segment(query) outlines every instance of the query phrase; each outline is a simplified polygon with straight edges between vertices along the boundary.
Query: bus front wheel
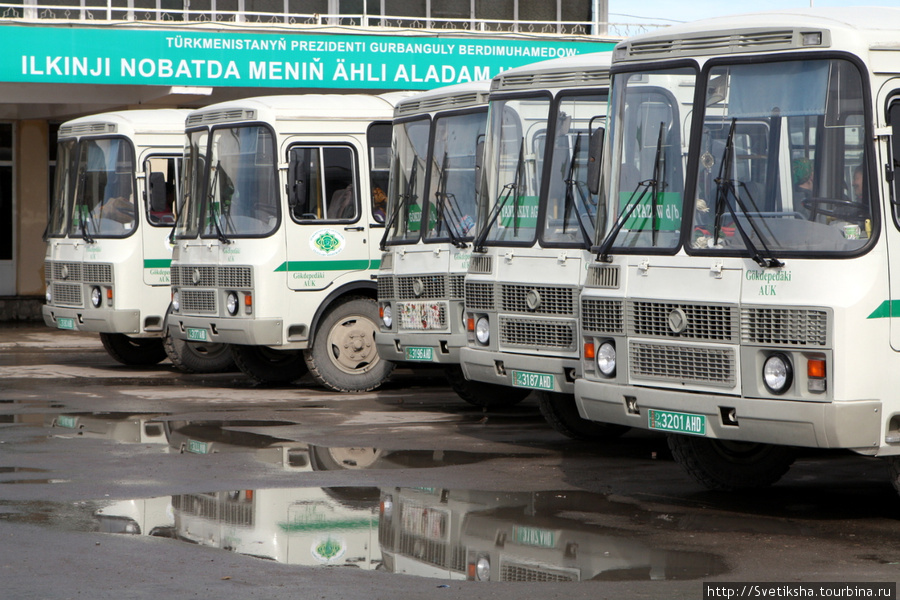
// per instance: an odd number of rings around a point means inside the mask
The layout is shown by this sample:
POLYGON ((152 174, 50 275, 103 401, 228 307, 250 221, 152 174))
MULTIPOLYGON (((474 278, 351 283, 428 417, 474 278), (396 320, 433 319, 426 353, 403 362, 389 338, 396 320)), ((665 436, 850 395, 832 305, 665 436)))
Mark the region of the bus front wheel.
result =
POLYGON ((668 444, 675 460, 691 477, 710 490, 732 491, 744 489, 755 489, 767 487, 778 481, 789 469, 795 458, 795 453, 792 448, 784 446, 714 439, 684 435, 668 434, 668 444))
POLYGON ((301 350, 276 350, 263 346, 231 345, 231 352, 235 363, 240 370, 253 379, 260 383, 285 384, 298 380, 308 372, 301 350))
POLYGON ((164 344, 165 350, 170 360, 177 369, 184 373, 216 373, 232 371, 237 369, 231 350, 227 344, 196 342, 192 342, 174 338, 166 333, 164 344))
POLYGON ((444 369, 445 375, 451 388, 465 401, 474 406, 481 408, 503 408, 512 406, 521 402, 530 394, 531 390, 471 380, 466 379, 461 368, 457 364, 444 369))
POLYGON ((131 366, 148 366, 157 364, 166 358, 166 354, 162 339, 157 337, 151 338, 132 338, 123 334, 113 333, 99 333, 103 345, 108 354, 119 363, 131 366))
POLYGON ((538 392, 539 409, 546 421, 559 433, 573 439, 601 441, 618 438, 631 428, 625 426, 592 421, 582 418, 579 414, 574 395, 555 392, 538 392))

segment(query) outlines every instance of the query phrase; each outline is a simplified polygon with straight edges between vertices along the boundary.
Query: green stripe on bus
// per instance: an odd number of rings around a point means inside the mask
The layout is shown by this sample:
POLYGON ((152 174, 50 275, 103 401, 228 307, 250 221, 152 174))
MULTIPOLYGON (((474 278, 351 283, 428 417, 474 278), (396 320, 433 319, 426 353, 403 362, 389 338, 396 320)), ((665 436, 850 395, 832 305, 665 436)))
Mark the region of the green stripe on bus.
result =
POLYGON ((337 261, 323 260, 321 261, 288 261, 283 263, 276 268, 274 272, 294 272, 317 271, 346 271, 378 269, 380 265, 380 260, 347 260, 337 261))
POLYGON ((150 268, 171 268, 171 259, 144 259, 143 264, 145 269, 150 268))
POLYGON ((278 525, 281 530, 287 532, 356 530, 356 529, 371 528, 378 527, 378 519, 348 519, 346 520, 325 521, 303 522, 279 523, 278 525))
POLYGON ((890 301, 886 300, 879 305, 867 318, 869 319, 884 318, 890 318, 894 316, 900 317, 900 300, 894 300, 890 301))

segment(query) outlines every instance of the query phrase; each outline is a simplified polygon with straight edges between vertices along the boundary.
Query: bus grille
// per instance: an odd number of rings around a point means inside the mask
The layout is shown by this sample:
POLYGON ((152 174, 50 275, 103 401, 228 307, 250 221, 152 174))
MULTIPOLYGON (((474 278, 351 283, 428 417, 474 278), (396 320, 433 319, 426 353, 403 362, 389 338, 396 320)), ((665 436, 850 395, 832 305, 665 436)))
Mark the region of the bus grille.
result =
POLYGON ((501 294, 501 310, 518 313, 528 313, 558 315, 574 315, 573 288, 512 285, 505 284, 500 286, 501 294), (539 305, 532 309, 528 307, 529 295, 534 299, 539 299, 539 305))
POLYGON ((731 342, 736 340, 738 327, 736 307, 728 305, 673 303, 646 301, 631 301, 629 305, 629 331, 632 335, 703 340, 722 342, 731 342), (683 331, 676 333, 670 328, 670 316, 677 311, 684 314, 682 318, 686 321, 683 331))
POLYGON ((180 294, 181 308, 181 312, 186 313, 193 313, 216 314, 216 304, 215 291, 211 290, 181 290, 180 294))
POLYGON ((179 265, 170 268, 171 285, 176 286, 185 286, 235 288, 247 289, 252 287, 252 268, 248 266, 201 266, 179 265))
POLYGON ((559 350, 574 350, 575 326, 573 322, 567 321, 549 321, 500 317, 500 343, 506 345, 533 348, 551 348, 559 350))
POLYGON ((828 321, 826 311, 810 309, 760 308, 743 308, 741 312, 741 338, 743 343, 792 346, 827 346, 828 321))
POLYGON ((593 287, 611 289, 617 289, 619 286, 619 266, 591 266, 588 271, 586 283, 587 287, 593 287))
POLYGON ((481 283, 465 282, 465 303, 466 309, 483 310, 493 310, 495 305, 493 295, 493 286, 489 283, 481 283))
POLYGON ((465 294, 465 276, 461 274, 455 274, 450 276, 450 299, 463 299, 465 294))
POLYGON ((629 347, 629 363, 630 373, 633 378, 686 383, 697 383, 718 386, 735 387, 736 380, 735 354, 731 348, 657 344, 641 342, 632 342, 629 347))
POLYGON ((104 283, 108 284, 113 282, 112 269, 112 264, 83 263, 83 277, 85 282, 100 283, 104 283))
POLYGON ((398 291, 400 299, 443 299, 447 297, 446 283, 444 275, 422 275, 420 276, 406 276, 398 278, 398 291), (422 289, 418 295, 415 293, 416 281, 421 282, 422 289))
POLYGON ((468 273, 479 274, 490 274, 492 271, 492 256, 486 255, 482 256, 471 256, 468 269, 468 273))
POLYGON ((82 281, 82 263, 76 262, 53 262, 51 271, 53 280, 82 281))
POLYGON ((390 276, 385 276, 379 275, 377 279, 377 296, 379 301, 383 301, 395 298, 394 285, 394 278, 390 276))
POLYGON ((218 286, 224 288, 244 288, 242 289, 252 288, 252 270, 250 267, 236 266, 225 266, 218 268, 217 274, 218 278, 218 286))
POLYGON ((82 290, 82 284, 52 283, 52 296, 54 305, 58 306, 83 307, 82 290))
POLYGON ((543 567, 536 565, 517 563, 504 561, 501 565, 500 570, 500 580, 514 582, 538 582, 542 583, 553 582, 565 582, 578 581, 579 577, 577 572, 565 571, 543 567))
POLYGON ((619 300, 604 300, 582 299, 582 313, 583 327, 586 332, 592 332, 608 334, 624 334, 624 311, 623 302, 619 300))

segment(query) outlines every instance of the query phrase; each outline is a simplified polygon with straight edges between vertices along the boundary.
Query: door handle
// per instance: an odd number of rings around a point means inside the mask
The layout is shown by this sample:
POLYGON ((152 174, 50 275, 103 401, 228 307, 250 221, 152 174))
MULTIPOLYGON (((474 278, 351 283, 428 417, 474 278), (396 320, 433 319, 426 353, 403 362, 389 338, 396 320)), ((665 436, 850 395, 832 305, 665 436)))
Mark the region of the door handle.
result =
POLYGON ((344 228, 345 231, 362 231, 366 228, 362 226, 349 226, 344 228))

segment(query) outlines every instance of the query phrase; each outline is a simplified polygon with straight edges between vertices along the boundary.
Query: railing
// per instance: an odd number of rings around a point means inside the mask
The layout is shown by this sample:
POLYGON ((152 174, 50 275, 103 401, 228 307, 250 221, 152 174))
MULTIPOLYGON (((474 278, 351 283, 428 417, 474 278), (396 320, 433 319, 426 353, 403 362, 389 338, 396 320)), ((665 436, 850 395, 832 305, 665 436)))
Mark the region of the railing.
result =
POLYGON ((493 33, 544 34, 573 36, 586 35, 619 38, 663 27, 668 23, 615 23, 609 22, 514 20, 396 16, 361 14, 312 14, 292 11, 301 4, 301 0, 193 0, 128 0, 56 0, 46 3, 35 0, 25 0, 17 3, 0 3, 0 19, 31 21, 91 21, 109 23, 135 22, 165 24, 199 23, 295 25, 345 27, 372 29, 397 29, 459 31, 488 34, 493 33))

